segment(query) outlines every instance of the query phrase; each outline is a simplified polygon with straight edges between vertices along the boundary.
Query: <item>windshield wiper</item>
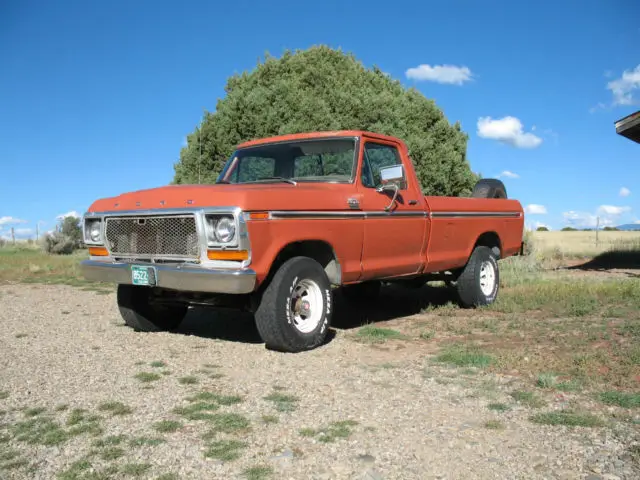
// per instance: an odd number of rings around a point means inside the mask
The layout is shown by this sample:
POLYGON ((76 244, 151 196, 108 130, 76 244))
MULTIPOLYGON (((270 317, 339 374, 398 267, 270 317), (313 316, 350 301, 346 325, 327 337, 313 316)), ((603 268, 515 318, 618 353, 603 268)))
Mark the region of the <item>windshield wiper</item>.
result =
POLYGON ((272 176, 274 177, 265 177, 258 180, 256 181, 269 180, 277 180, 288 183, 293 185, 297 185, 297 182, 289 178, 282 177, 276 176, 272 176))

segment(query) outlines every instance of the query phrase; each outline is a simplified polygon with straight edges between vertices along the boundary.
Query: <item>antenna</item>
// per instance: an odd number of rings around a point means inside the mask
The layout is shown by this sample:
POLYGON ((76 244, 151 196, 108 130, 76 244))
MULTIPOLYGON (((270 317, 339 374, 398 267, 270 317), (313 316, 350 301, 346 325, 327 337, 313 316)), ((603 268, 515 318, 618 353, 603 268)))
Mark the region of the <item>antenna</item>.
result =
POLYGON ((202 126, 202 122, 201 122, 198 128, 199 134, 199 149, 198 170, 198 184, 202 183, 201 182, 201 176, 200 171, 201 165, 202 149, 201 134, 202 126))

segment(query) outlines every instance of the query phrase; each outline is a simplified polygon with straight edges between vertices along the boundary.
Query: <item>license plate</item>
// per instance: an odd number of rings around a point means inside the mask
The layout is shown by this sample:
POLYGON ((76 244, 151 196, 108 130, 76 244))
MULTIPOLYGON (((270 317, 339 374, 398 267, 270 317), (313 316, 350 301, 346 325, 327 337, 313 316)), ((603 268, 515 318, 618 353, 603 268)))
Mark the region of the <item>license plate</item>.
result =
POLYGON ((155 268, 147 266, 139 266, 131 265, 132 285, 151 286, 155 285, 156 281, 155 268))

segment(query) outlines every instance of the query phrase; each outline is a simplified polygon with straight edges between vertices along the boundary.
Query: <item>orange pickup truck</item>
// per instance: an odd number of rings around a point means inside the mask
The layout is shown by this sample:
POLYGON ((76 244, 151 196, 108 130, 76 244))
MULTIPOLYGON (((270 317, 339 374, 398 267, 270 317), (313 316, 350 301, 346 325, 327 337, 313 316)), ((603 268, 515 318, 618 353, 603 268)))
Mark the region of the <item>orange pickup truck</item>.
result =
POLYGON ((126 324, 138 331, 176 330, 191 305, 245 308, 253 312, 259 333, 268 348, 293 353, 321 346, 331 323, 334 289, 339 286, 347 298, 376 296, 382 282, 396 282, 413 288, 432 280, 443 280, 456 289, 462 307, 484 306, 495 301, 499 288, 498 260, 521 252, 524 216, 520 202, 507 198, 503 183, 494 179, 479 180, 471 197, 424 196, 404 142, 396 138, 362 131, 341 131, 288 135, 251 141, 238 145, 213 185, 174 185, 128 193, 94 202, 83 217, 84 239, 91 257, 80 265, 86 279, 118 283, 117 302, 126 324))

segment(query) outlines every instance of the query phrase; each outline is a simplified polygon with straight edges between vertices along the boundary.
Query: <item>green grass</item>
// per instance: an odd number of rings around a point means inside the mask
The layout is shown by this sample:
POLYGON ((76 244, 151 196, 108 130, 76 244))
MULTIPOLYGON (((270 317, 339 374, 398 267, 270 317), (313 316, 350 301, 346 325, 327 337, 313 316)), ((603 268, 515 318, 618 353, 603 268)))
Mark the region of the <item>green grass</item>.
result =
POLYGON ((555 389, 566 392, 577 392, 582 390, 583 386, 582 382, 576 379, 573 379, 568 381, 560 382, 555 385, 555 389))
POLYGON ((155 478, 155 480, 179 480, 179 475, 174 473, 164 473, 155 478))
POLYGON ((542 373, 538 375, 536 383, 538 387, 546 389, 553 388, 557 383, 557 376, 552 373, 542 373))
POLYGON ((496 420, 489 420, 484 423, 484 427, 488 429, 497 430, 501 430, 505 428, 503 424, 500 421, 496 420))
POLYGON ((445 347, 435 358, 436 362, 444 363, 460 367, 469 367, 484 368, 489 366, 495 362, 494 357, 483 352, 478 347, 467 345, 455 344, 445 347))
POLYGON ((122 473, 129 476, 138 477, 144 475, 150 468, 151 470, 152 465, 147 463, 128 463, 123 465, 121 469, 122 473))
POLYGON ((8 471, 15 470, 21 468, 22 468, 28 465, 28 461, 26 459, 22 458, 17 458, 17 459, 4 463, 0 464, 0 471, 8 471))
POLYGON ((236 395, 223 395, 207 391, 202 391, 195 395, 186 398, 188 401, 193 402, 203 401, 208 402, 215 402, 220 405, 227 406, 237 404, 243 401, 241 397, 236 395))
POLYGON ((629 393, 617 391, 607 391, 599 394, 598 396, 600 401, 608 405, 614 405, 619 406, 623 408, 640 408, 640 392, 634 393, 629 393))
POLYGON ((368 343, 375 343, 373 344, 383 343, 389 340, 404 339, 408 338, 399 331, 387 328, 376 327, 371 325, 366 325, 358 330, 356 337, 361 341, 368 343))
POLYGON ((134 447, 153 446, 157 446, 165 442, 164 438, 140 436, 132 438, 129 442, 129 446, 134 447))
POLYGON ((125 455, 125 451, 121 447, 113 446, 109 446, 104 448, 97 452, 97 455, 103 460, 108 461, 112 461, 122 457, 125 455))
POLYGON ((219 405, 217 403, 209 402, 201 402, 203 401, 193 403, 187 406, 173 408, 173 412, 190 420, 208 420, 212 418, 212 411, 219 409, 219 405))
POLYGON ((263 423, 268 424, 274 424, 279 422, 279 421, 278 417, 271 415, 263 415, 262 418, 263 423))
POLYGON ((236 433, 250 430, 250 421, 242 415, 234 413, 215 413, 209 421, 214 426, 210 431, 204 434, 204 438, 207 439, 215 438, 217 433, 236 433))
POLYGON ((294 411, 297 407, 297 403, 299 400, 297 397, 279 392, 274 392, 264 397, 264 399, 273 403, 277 411, 282 412, 289 412, 294 411))
POLYGON ((508 405, 503 403, 491 403, 487 405, 487 409, 494 411, 501 412, 505 412, 511 409, 512 408, 508 405))
POLYGON ((27 417, 34 417, 46 412, 46 409, 42 407, 35 407, 33 408, 29 408, 24 411, 24 415, 27 417))
POLYGON ((14 438, 18 441, 33 445, 41 445, 50 446, 59 445, 68 441, 71 436, 61 425, 52 419, 47 417, 36 417, 28 420, 15 423, 11 427, 14 438))
POLYGON ((268 478, 275 472, 271 466, 261 465, 256 465, 248 468, 243 471, 243 475, 249 480, 263 480, 268 478))
POLYGON ((15 338, 18 339, 26 338, 29 335, 25 333, 17 333, 16 335, 15 333, 15 338))
POLYGON ((546 402, 538 396, 533 392, 518 390, 511 392, 512 398, 519 403, 532 408, 540 408, 546 405, 546 402))
POLYGON ((153 428, 157 431, 161 433, 171 433, 176 431, 182 427, 182 423, 178 421, 168 420, 163 420, 153 424, 153 428))
POLYGON ((208 445, 208 447, 204 454, 205 457, 225 461, 232 461, 238 459, 241 455, 242 449, 246 448, 246 443, 238 440, 218 440, 220 441, 215 441, 208 445))
POLYGON ((183 385, 191 385, 199 383, 199 381, 197 377, 193 376, 186 376, 178 379, 178 382, 183 385))
POLYGON ((9 392, 5 391, 0 391, 0 400, 3 400, 8 398, 9 396, 9 392))
POLYGON ((98 410, 108 412, 115 416, 119 416, 131 414, 133 411, 130 407, 126 405, 121 402, 115 401, 111 401, 102 403, 98 406, 98 410))
POLYGON ((147 383, 159 380, 161 377, 161 375, 157 373, 151 372, 140 372, 136 374, 135 373, 134 378, 135 378, 141 382, 146 383, 147 383))
POLYGON ((100 448, 119 445, 125 441, 127 437, 124 435, 111 435, 109 436, 96 440, 91 444, 95 447, 100 448))
POLYGON ((20 452, 16 450, 7 450, 3 451, 0 451, 0 462, 9 461, 14 459, 20 456, 20 452))
POLYGON ((150 366, 154 368, 159 368, 166 367, 167 365, 165 362, 161 361, 154 361, 150 363, 150 366))
POLYGON ((344 421, 338 421, 330 423, 328 426, 317 429, 308 428, 304 428, 299 431, 299 434, 304 437, 315 437, 319 442, 326 443, 332 443, 339 439, 348 438, 352 432, 352 427, 358 425, 358 422, 351 420, 346 420, 344 421))
POLYGON ((605 425, 604 421, 598 417, 592 414, 569 411, 560 411, 558 412, 544 412, 538 413, 529 417, 532 422, 537 424, 555 426, 561 425, 571 427, 601 427, 605 425))
POLYGON ((99 283, 86 281, 80 273, 80 261, 88 258, 88 252, 84 250, 79 250, 69 255, 50 255, 38 248, 26 246, 0 247, 0 284, 6 284, 18 282, 27 283, 61 284, 81 287, 99 292, 112 292, 114 287, 110 284, 99 283))

